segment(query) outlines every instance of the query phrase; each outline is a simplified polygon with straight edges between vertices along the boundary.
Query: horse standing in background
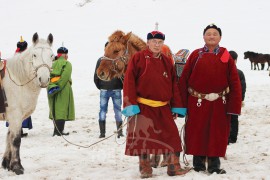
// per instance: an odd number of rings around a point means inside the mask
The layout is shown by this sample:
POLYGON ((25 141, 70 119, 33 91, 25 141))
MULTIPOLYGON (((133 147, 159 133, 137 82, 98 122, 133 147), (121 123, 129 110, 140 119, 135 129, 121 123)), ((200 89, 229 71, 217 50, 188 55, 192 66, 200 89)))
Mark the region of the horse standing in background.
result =
POLYGON ((50 33, 47 39, 48 40, 40 39, 36 32, 32 37, 33 45, 22 53, 21 54, 17 54, 13 57, 7 60, 5 69, 6 74, 2 82, 6 95, 8 105, 6 108, 6 116, 5 120, 9 121, 9 126, 6 139, 6 149, 3 157, 2 164, 3 168, 13 171, 18 175, 24 173, 24 169, 21 163, 20 155, 21 135, 21 131, 22 121, 33 113, 36 107, 38 96, 40 93, 41 88, 46 88, 50 80, 50 72, 54 55, 51 46, 53 42, 53 37, 50 33))
POLYGON ((253 70, 253 63, 254 65, 254 69, 255 71, 257 66, 258 70, 260 70, 258 63, 260 63, 262 67, 262 71, 264 69, 264 65, 267 61, 268 65, 268 69, 267 70, 269 69, 270 63, 270 54, 269 56, 266 54, 257 53, 250 51, 246 51, 248 52, 244 52, 244 59, 249 59, 251 63, 251 70, 253 70))

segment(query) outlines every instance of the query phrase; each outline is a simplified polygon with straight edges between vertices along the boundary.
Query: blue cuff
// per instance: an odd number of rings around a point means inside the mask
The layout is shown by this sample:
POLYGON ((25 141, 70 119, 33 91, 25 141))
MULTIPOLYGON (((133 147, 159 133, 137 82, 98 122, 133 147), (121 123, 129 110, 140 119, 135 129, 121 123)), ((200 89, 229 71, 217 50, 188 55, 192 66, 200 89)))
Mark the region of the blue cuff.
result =
POLYGON ((53 94, 54 92, 59 90, 60 88, 57 86, 53 87, 52 88, 48 90, 48 94, 53 94))
POLYGON ((187 108, 173 108, 170 110, 174 113, 178 114, 182 117, 185 117, 187 110, 187 108))
POLYGON ((127 117, 135 115, 141 112, 140 111, 140 110, 138 105, 132 105, 128 106, 122 110, 122 114, 127 117))

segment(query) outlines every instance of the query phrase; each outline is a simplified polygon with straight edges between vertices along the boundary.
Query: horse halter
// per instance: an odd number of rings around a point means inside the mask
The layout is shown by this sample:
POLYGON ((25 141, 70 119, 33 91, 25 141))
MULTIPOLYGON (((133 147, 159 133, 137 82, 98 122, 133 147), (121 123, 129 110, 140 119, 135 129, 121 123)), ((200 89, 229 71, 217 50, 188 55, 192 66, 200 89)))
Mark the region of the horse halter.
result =
MULTIPOLYGON (((35 77, 37 77, 37 73, 38 69, 42 67, 46 67, 49 71, 50 73, 52 71, 50 67, 49 68, 49 64, 48 66, 44 61, 43 56, 41 56, 42 60, 42 64, 41 64, 36 67, 35 68, 33 64, 33 60, 30 61, 30 64, 31 62, 33 67, 34 67, 35 77)), ((41 49, 42 49, 41 55, 43 53, 43 49, 46 49, 44 48, 49 49, 51 48, 43 47, 37 47, 39 48, 34 48, 36 49, 40 48, 41 49)))
MULTIPOLYGON (((49 68, 49 64, 48 66, 44 61, 43 56, 40 57, 42 57, 42 61, 43 63, 39 65, 36 67, 34 67, 32 58, 30 62, 31 63, 33 68, 34 68, 34 77, 29 80, 25 83, 21 84, 17 83, 11 76, 11 72, 10 74, 8 67, 7 69, 9 76, 12 82, 18 86, 24 86, 31 82, 32 81, 37 77, 37 72, 39 68, 44 67, 48 68, 49 72, 51 72, 52 71, 50 67, 49 68)), ((44 48, 49 49, 51 48, 43 47, 37 47, 42 49, 42 53, 43 51, 44 48)), ((35 49, 37 49, 36 47, 35 49)))
POLYGON ((112 61, 112 65, 113 65, 111 68, 111 70, 117 73, 118 73, 117 68, 116 70, 117 65, 118 65, 116 61, 119 60, 124 63, 125 67, 127 66, 128 60, 128 44, 127 44, 125 52, 122 56, 118 57, 113 59, 114 58, 111 58, 104 56, 100 59, 105 60, 112 61))

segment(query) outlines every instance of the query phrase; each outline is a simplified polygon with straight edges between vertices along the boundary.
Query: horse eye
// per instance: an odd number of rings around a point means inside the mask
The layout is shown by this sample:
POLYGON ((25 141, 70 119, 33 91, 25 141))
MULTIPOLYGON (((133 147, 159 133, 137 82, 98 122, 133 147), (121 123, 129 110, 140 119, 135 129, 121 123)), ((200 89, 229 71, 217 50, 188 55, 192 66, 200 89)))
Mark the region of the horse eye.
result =
POLYGON ((34 55, 33 53, 33 57, 36 57, 35 53, 34 55))
POLYGON ((116 50, 115 49, 114 54, 118 54, 119 52, 120 51, 116 50))

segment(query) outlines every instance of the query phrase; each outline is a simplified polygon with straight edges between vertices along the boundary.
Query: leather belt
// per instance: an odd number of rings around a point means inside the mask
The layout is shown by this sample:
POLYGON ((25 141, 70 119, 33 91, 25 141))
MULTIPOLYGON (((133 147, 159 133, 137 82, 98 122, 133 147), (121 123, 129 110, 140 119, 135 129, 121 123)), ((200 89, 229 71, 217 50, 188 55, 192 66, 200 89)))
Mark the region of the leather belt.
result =
POLYGON ((229 87, 226 88, 222 91, 218 93, 212 93, 206 94, 198 92, 192 88, 190 86, 188 89, 189 94, 194 97, 197 97, 198 99, 198 101, 197 106, 200 107, 201 105, 202 99, 205 99, 209 101, 214 101, 219 98, 221 97, 223 101, 223 104, 226 104, 226 100, 225 95, 229 93, 230 92, 229 87))

